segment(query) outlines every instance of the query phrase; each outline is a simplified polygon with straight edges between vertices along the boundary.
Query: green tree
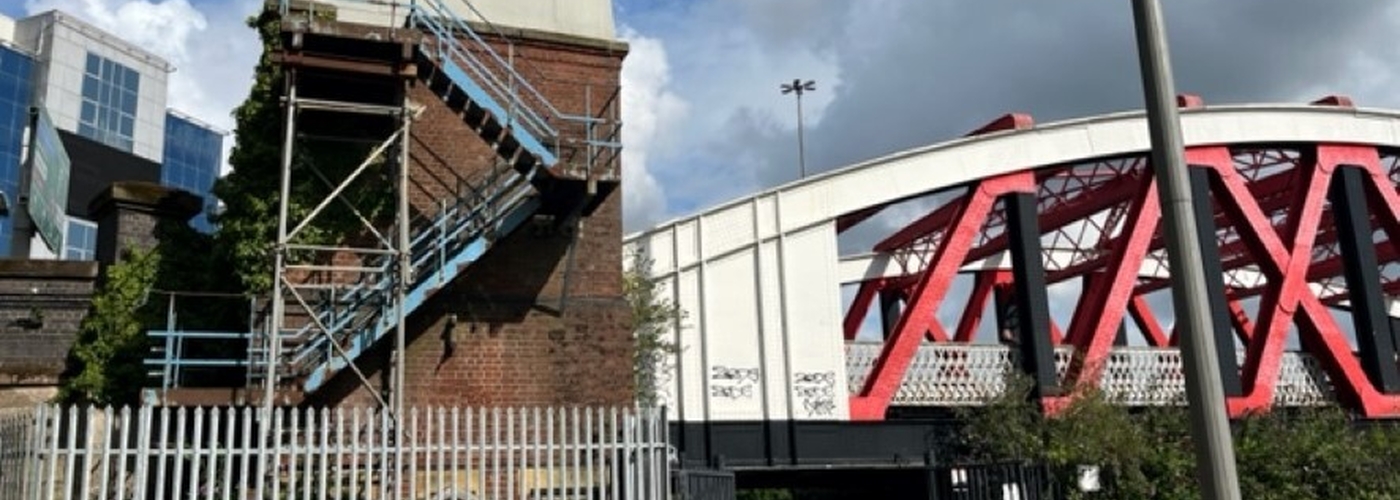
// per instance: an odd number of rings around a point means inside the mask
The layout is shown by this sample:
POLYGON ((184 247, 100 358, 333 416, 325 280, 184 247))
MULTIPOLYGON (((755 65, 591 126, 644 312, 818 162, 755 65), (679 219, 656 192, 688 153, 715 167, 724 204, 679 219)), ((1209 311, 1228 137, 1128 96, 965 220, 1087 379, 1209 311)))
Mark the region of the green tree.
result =
POLYGON ((107 267, 105 279, 94 294, 91 310, 81 323, 77 339, 69 357, 69 374, 61 383, 59 400, 76 404, 127 405, 138 403, 146 378, 144 360, 149 351, 146 329, 152 318, 146 301, 155 282, 160 262, 160 255, 155 250, 127 250, 123 261, 107 267))
POLYGON ((1022 375, 1008 379, 1008 390, 982 407, 964 409, 958 412, 965 422, 962 460, 975 463, 1002 462, 1044 463, 1050 466, 1056 481, 1069 498, 1194 498, 1194 470, 1183 413, 1175 408, 1135 413, 1098 393, 1084 393, 1053 417, 1046 417, 1037 403, 1030 400, 1031 381, 1022 375), (1080 466, 1098 467, 1103 490, 1087 496, 1076 488, 1080 466), (1188 481, 1178 481, 1184 474, 1188 481), (1169 483, 1165 478, 1179 478, 1169 483))
POLYGON ((684 318, 684 311, 664 295, 663 284, 650 276, 651 260, 639 254, 634 254, 631 258, 632 263, 623 275, 623 292, 631 308, 634 339, 634 370, 636 399, 642 406, 655 406, 658 402, 658 386, 664 382, 667 368, 667 358, 677 352, 675 344, 668 339, 674 327, 684 318))
POLYGON ((1395 451, 1371 445, 1377 437, 1394 443, 1396 429, 1390 426, 1358 430, 1346 413, 1335 407, 1297 410, 1279 410, 1267 415, 1242 419, 1237 425, 1235 443, 1242 496, 1246 498, 1273 499, 1345 498, 1354 499, 1400 498, 1400 485, 1391 475, 1377 472, 1393 468, 1385 455, 1388 450, 1392 458, 1395 451))
MULTIPOLYGON (((1028 380, 1012 379, 1009 390, 983 407, 960 410, 965 426, 962 438, 965 448, 957 459, 966 463, 1017 461, 1048 463, 1066 498, 1123 499, 1197 499, 1195 456, 1185 407, 1130 408, 1093 394, 1084 395, 1054 417, 1044 417, 1036 404, 1027 399, 1028 380), (1103 490, 1086 494, 1075 489, 1078 466, 1099 466, 1103 490)), ((1388 422, 1363 424, 1338 407, 1277 409, 1233 421, 1233 438, 1242 497, 1275 500, 1327 498, 1400 499, 1400 478, 1384 472, 1400 461, 1400 427, 1388 422)))
POLYGON ((236 140, 232 148, 229 161, 233 171, 216 182, 212 191, 224 204, 225 210, 218 218, 219 230, 216 236, 216 249, 232 267, 244 289, 253 294, 269 290, 272 280, 270 245, 275 235, 277 220, 277 196, 280 181, 279 172, 281 149, 281 119, 277 100, 283 85, 282 72, 271 56, 278 45, 279 26, 275 15, 265 13, 260 17, 250 18, 247 24, 258 32, 265 48, 254 71, 255 80, 247 99, 234 110, 236 140))

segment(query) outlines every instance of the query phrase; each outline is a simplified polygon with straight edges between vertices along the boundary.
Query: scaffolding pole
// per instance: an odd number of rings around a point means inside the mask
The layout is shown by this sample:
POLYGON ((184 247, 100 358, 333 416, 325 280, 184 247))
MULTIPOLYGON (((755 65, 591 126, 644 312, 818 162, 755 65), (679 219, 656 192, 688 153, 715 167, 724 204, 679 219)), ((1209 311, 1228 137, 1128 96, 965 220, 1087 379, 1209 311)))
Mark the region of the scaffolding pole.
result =
POLYGON ((402 484, 404 431, 406 368, 406 300, 412 272, 411 237, 409 231, 409 195, 410 183, 409 176, 410 114, 408 108, 407 88, 405 87, 401 98, 402 104, 397 186, 397 206, 398 260, 395 293, 395 313, 396 317, 393 401, 393 411, 397 418, 396 432, 397 436, 395 478, 397 484, 402 484))
POLYGON ((274 278, 272 286, 270 321, 266 322, 265 327, 267 376, 265 381, 263 418, 259 426, 261 449, 258 460, 260 469, 256 483, 255 498, 262 498, 264 482, 273 470, 273 464, 269 463, 276 455, 268 453, 277 437, 272 435, 271 428, 274 416, 280 354, 280 332, 285 314, 284 293, 281 277, 285 274, 287 235, 292 163, 296 121, 297 74, 295 69, 288 69, 286 75, 287 94, 279 188, 278 215, 278 233, 274 248, 274 278))
MULTIPOLYGON (((404 443, 411 431, 404 428, 405 305, 412 277, 412 243, 410 230, 409 124, 413 118, 405 90, 401 104, 395 107, 361 105, 300 97, 295 69, 287 71, 285 133, 282 153, 279 192, 277 233, 274 251, 274 276, 271 293, 271 306, 263 326, 267 343, 266 374, 263 402, 264 425, 259 430, 264 450, 276 449, 280 443, 270 427, 275 418, 283 371, 282 332, 287 330, 288 307, 298 307, 309 315, 307 328, 319 329, 328 349, 327 358, 339 356, 360 383, 387 413, 395 428, 398 443, 404 443), (298 128, 297 114, 308 109, 355 115, 382 115, 391 108, 401 127, 369 153, 363 162, 343 179, 332 181, 310 166, 311 172, 332 190, 314 209, 297 220, 292 219, 290 205, 293 183, 293 168, 298 128), (382 292, 391 295, 393 310, 382 310, 397 321, 389 387, 375 387, 339 344, 337 334, 348 328, 320 318, 302 292, 335 293, 339 283, 334 276, 331 283, 301 282, 288 274, 298 272, 340 272, 379 276, 386 274, 394 289, 382 292), (351 204, 350 209, 369 232, 373 233, 379 246, 371 247, 293 243, 300 231, 322 216, 334 197, 348 203, 343 194, 377 160, 384 160, 383 165, 398 163, 395 182, 395 237, 382 233, 351 204), (292 250, 317 254, 383 257, 383 265, 293 264, 291 257, 292 250), (394 146, 398 147, 398 156, 383 155, 394 146)), ((274 453, 260 456, 257 490, 260 497, 266 486, 275 494, 277 485, 264 485, 275 471, 274 453)), ((402 471, 396 469, 394 480, 402 480, 402 471)), ((403 462, 401 454, 395 453, 396 462, 403 462)), ((348 310, 343 314, 355 314, 357 310, 348 310)))

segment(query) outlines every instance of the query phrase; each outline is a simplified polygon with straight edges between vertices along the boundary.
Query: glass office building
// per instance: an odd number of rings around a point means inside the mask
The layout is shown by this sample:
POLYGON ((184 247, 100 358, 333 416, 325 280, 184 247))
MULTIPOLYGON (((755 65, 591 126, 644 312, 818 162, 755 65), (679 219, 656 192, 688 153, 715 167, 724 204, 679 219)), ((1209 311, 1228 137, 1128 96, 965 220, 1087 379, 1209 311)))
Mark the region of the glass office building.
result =
POLYGON ((88 52, 84 71, 78 134, 129 153, 133 151, 135 126, 140 76, 135 70, 114 61, 88 52))
POLYGON ((204 211, 190 221, 194 227, 205 232, 210 232, 214 229, 209 217, 217 203, 210 190, 218 176, 221 161, 223 134, 211 128, 176 113, 167 113, 165 124, 164 159, 161 170, 161 184, 186 190, 204 199, 204 211))
POLYGON ((191 220, 192 227, 208 233, 214 229, 208 216, 217 204, 210 191, 222 165, 223 132, 168 108, 168 75, 175 69, 161 57, 61 11, 49 11, 16 20, 0 15, 0 189, 8 199, 10 216, 0 215, 0 257, 85 260, 94 258, 97 230, 89 203, 114 182, 157 182, 193 193, 204 200, 204 212, 191 220), (21 191, 36 188, 21 184, 25 168, 36 168, 32 158, 25 158, 26 140, 33 140, 30 107, 42 108, 57 139, 48 143, 69 156, 67 205, 59 208, 57 217, 43 217, 43 231, 14 226, 21 191))
MULTIPOLYGON (((30 116, 31 94, 30 78, 34 63, 30 56, 6 46, 0 44, 0 190, 4 193, 9 211, 18 210, 18 198, 21 176, 25 131, 30 116)), ((4 216, 0 218, 0 256, 9 255, 13 228, 12 217, 4 216)))

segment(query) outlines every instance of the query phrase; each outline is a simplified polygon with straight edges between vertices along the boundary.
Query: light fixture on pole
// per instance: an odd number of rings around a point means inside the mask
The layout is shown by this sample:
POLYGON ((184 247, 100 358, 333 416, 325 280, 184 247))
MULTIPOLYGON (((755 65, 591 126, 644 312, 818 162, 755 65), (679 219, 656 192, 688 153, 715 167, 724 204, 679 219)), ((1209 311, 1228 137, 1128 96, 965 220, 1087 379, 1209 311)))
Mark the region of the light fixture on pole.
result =
POLYGON ((779 86, 783 94, 796 93, 798 124, 799 154, 799 159, 800 177, 805 179, 805 151, 802 109, 802 95, 806 92, 815 91, 815 83, 811 79, 804 82, 800 79, 795 79, 790 83, 785 83, 779 86))

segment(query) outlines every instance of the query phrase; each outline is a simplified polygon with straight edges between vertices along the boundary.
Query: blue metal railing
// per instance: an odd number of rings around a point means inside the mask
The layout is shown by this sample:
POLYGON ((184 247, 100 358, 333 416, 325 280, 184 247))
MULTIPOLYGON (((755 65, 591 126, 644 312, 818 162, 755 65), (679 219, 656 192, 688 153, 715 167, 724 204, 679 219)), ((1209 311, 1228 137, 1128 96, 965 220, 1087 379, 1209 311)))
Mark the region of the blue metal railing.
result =
MULTIPOLYGON (((418 220, 410 242, 411 281, 404 308, 410 313, 426 300, 431 291, 452 281, 465 265, 480 257, 492 241, 512 231, 538 209, 538 200, 530 196, 532 188, 520 175, 492 177, 483 189, 473 190, 442 206, 433 217, 418 220)), ((333 288, 306 312, 314 318, 298 328, 283 331, 279 337, 285 348, 279 367, 283 375, 307 376, 303 389, 313 391, 331 375, 344 366, 344 360, 330 342, 344 343, 345 357, 352 359, 396 325, 397 311, 393 298, 395 256, 385 254, 373 260, 358 281, 333 288)), ((156 356, 147 360, 148 365, 160 369, 151 375, 159 377, 163 389, 181 386, 183 371, 192 368, 265 367, 267 362, 262 327, 243 332, 210 332, 181 330, 172 316, 165 327, 147 333, 157 341, 156 356), (204 358, 197 359, 186 356, 183 348, 187 343, 210 339, 247 340, 249 348, 247 357, 204 358)), ((266 375, 265 370, 251 369, 248 373, 250 386, 260 383, 266 375)))
MULTIPOLYGON (((343 0, 337 4, 337 9, 349 9, 348 5, 357 5, 370 10, 390 12, 389 27, 398 29, 400 23, 433 36, 433 50, 424 51, 453 83, 475 103, 496 117, 518 142, 547 168, 559 162, 558 152, 567 142, 589 148, 590 152, 581 156, 585 173, 594 174, 600 158, 607 158, 606 166, 615 166, 615 155, 600 154, 606 151, 616 152, 622 147, 617 138, 621 122, 615 117, 585 109, 580 113, 563 112, 533 83, 546 77, 526 61, 522 64, 537 76, 526 78, 512 55, 504 56, 444 0, 383 1, 379 0, 343 0), (579 132, 563 132, 571 128, 579 128, 579 132)), ((452 0, 464 7, 509 47, 514 46, 508 36, 494 25, 468 0, 452 0)), ((286 17, 291 9, 291 0, 278 0, 279 12, 286 17)), ((603 101, 610 104, 616 104, 615 95, 603 101)), ((615 177, 616 171, 607 171, 603 175, 615 177)), ((314 12, 314 1, 309 8, 314 12)))
MULTIPOLYGON (((480 257, 491 241, 511 231, 537 210, 537 200, 530 197, 531 187, 517 176, 495 179, 489 187, 501 187, 485 193, 474 192, 458 198, 423 223, 410 239, 411 282, 405 304, 406 312, 414 311, 427 297, 430 291, 451 281, 460 273, 461 267, 480 257)), ((383 255, 371 267, 376 269, 361 275, 368 278, 349 285, 339 296, 319 303, 310 313, 317 319, 284 336, 284 341, 295 345, 293 350, 285 354, 284 369, 294 375, 308 375, 304 389, 309 392, 315 390, 327 377, 342 368, 346 358, 352 359, 371 345, 397 323, 397 310, 392 302, 394 255, 383 255), (343 357, 330 345, 331 339, 345 344, 343 357), (330 335, 319 331, 323 324, 330 335)))
POLYGON ((256 303, 241 294, 179 291, 151 290, 151 295, 166 296, 166 313, 162 327, 148 332, 154 356, 145 360, 149 377, 160 380, 160 387, 169 388, 184 385, 188 369, 210 369, 247 368, 250 360, 246 357, 211 357, 208 351, 229 352, 224 349, 211 349, 210 344, 235 344, 241 347, 251 338, 251 327, 256 321, 256 303), (198 310, 201 306, 207 308, 212 301, 230 301, 247 302, 248 312, 244 331, 215 331, 190 328, 188 317, 207 321, 208 310, 198 310))
POLYGON ((503 58, 463 20, 455 15, 441 0, 423 0, 410 10, 410 18, 414 25, 432 34, 436 41, 438 61, 450 78, 483 106, 516 130, 525 132, 520 139, 522 144, 533 152, 542 153, 542 162, 551 166, 556 160, 536 138, 548 141, 558 141, 559 131, 549 123, 551 118, 565 118, 538 90, 522 77, 512 64, 503 58), (475 44, 470 48, 464 46, 457 35, 464 35, 475 44), (486 58, 478 57, 474 52, 485 54, 486 58))
MULTIPOLYGON (((304 390, 312 391, 344 365, 344 359, 329 345, 332 340, 343 343, 346 357, 352 359, 393 327, 397 320, 397 310, 392 301, 394 257, 382 256, 377 264, 379 270, 366 273, 367 278, 348 285, 342 290, 331 290, 328 300, 318 301, 308 313, 317 317, 298 329, 283 332, 279 339, 290 348, 278 364, 284 375, 307 375, 304 390), (321 332, 318 321, 328 332, 321 332)), ((455 278, 463 266, 480 257, 491 241, 511 231, 537 210, 538 201, 530 196, 527 183, 523 188, 503 190, 475 205, 464 203, 465 197, 441 210, 414 236, 410 258, 414 277, 404 305, 406 311, 415 310, 428 296, 430 292, 455 278)), ((148 332, 148 336, 157 341, 155 356, 146 361, 164 389, 182 386, 184 371, 193 368, 249 368, 266 366, 266 353, 260 343, 264 336, 255 328, 242 332, 183 331, 174 320, 168 320, 166 327, 148 332), (239 340, 248 342, 248 357, 195 358, 185 355, 185 345, 204 340, 239 340)), ((250 369, 248 383, 255 386, 267 375, 263 370, 250 369)))

